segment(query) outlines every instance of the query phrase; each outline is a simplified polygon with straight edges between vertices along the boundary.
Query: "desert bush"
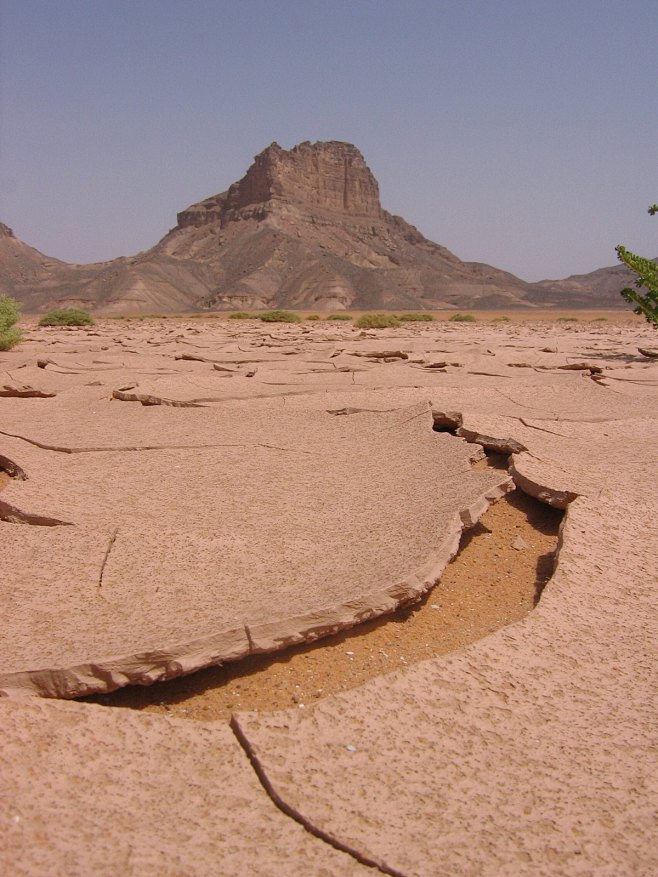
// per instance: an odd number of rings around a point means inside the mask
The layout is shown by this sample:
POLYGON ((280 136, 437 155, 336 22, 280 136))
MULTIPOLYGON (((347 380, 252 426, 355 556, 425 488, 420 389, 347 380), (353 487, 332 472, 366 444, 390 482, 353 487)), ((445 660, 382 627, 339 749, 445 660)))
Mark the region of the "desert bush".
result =
POLYGON ((93 325, 94 321, 88 312, 77 308, 64 308, 51 310, 40 319, 39 326, 78 326, 93 325))
POLYGON ((398 328, 401 324, 397 316, 392 314, 373 313, 375 314, 365 314, 358 318, 354 324, 357 328, 368 329, 398 328))
POLYGON ((426 322, 433 321, 434 319, 433 315, 428 313, 404 313, 399 315, 398 319, 403 322, 410 321, 419 322, 423 321, 426 322))
POLYGON ((333 321, 350 321, 353 319, 352 315, 345 313, 338 313, 334 314, 331 314, 325 319, 333 321))
POLYGON ((509 316, 503 315, 502 316, 495 318, 493 322, 511 322, 511 318, 509 316))
MULTIPOLYGON (((654 329, 658 329, 658 267, 655 261, 636 255, 621 245, 617 245, 616 250, 619 260, 627 266, 632 272, 636 274, 635 285, 638 289, 624 288, 620 293, 624 299, 635 305, 634 313, 643 316, 654 329), (637 292, 643 288, 647 289, 645 293, 637 292)), ((658 204, 654 204, 647 209, 650 216, 658 215, 658 204)))
POLYGON ((246 319, 250 319, 251 315, 248 313, 243 311, 234 312, 229 314, 229 319, 237 319, 241 320, 246 319))
POLYGON ((8 296, 2 295, 0 298, 0 351, 7 351, 17 344, 22 340, 22 335, 19 329, 15 328, 15 323, 18 321, 20 314, 18 303, 13 299, 8 296))
POLYGON ((561 316, 556 319, 556 322, 578 322, 578 317, 561 316))
POLYGON ((260 320, 266 322, 273 322, 296 323, 301 321, 301 318, 296 313, 284 310, 272 310, 270 311, 265 311, 258 315, 260 320))
POLYGON ((312 314, 308 316, 307 315, 306 320, 311 321, 318 321, 321 319, 320 315, 316 314, 312 314))
POLYGON ((465 314, 457 313, 450 317, 449 320, 451 322, 476 322, 476 317, 471 314, 465 314))

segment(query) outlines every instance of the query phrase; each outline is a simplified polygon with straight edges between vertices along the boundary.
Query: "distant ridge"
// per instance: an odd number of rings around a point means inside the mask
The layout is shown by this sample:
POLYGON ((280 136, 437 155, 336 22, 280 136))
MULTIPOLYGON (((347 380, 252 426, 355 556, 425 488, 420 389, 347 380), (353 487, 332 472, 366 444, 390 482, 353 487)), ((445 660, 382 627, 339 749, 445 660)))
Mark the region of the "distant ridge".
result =
POLYGON ((509 273, 483 263, 463 262, 445 248, 426 239, 416 228, 381 208, 378 183, 356 147, 346 142, 303 142, 287 151, 274 142, 257 156, 244 177, 223 192, 191 205, 177 214, 177 225, 153 248, 136 256, 87 265, 71 265, 44 255, 15 238, 10 228, 0 222, 0 291, 18 298, 27 312, 72 305, 108 312, 169 312, 283 307, 321 311, 334 310, 408 309, 419 310, 531 307, 625 307, 618 291, 633 280, 629 271, 620 265, 557 281, 525 282, 509 273))

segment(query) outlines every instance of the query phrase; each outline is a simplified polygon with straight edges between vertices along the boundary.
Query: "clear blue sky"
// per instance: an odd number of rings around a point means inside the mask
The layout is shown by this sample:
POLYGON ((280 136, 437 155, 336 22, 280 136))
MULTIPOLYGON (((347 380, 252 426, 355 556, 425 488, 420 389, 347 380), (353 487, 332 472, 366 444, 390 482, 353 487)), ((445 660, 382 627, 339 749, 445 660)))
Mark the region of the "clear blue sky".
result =
POLYGON ((86 262, 132 254, 152 246, 175 222, 175 214, 190 203, 223 190, 244 174, 254 155, 274 140, 288 148, 304 140, 346 140, 358 145, 379 182, 382 204, 464 259, 488 262, 530 280, 560 277, 615 263, 614 244, 621 242, 646 256, 658 256, 658 219, 647 216, 646 207, 658 199, 658 0, 285 0, 0 0, 0 217, 22 239, 46 253, 69 261, 86 262))

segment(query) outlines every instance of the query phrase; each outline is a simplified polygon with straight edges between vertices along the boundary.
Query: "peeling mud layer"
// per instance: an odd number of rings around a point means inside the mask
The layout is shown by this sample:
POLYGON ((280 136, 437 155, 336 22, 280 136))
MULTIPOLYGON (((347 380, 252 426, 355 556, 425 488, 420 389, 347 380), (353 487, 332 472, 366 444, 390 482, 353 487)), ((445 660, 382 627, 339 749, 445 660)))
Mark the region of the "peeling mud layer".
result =
MULTIPOLYGON (((303 709, 331 694, 358 687, 378 676, 459 649, 507 625, 517 622, 533 609, 553 571, 562 513, 516 490, 491 506, 474 527, 464 532, 457 555, 445 569, 438 584, 420 601, 311 644, 301 644, 273 654, 256 655, 152 686, 128 686, 110 694, 93 696, 88 701, 116 707, 126 707, 197 720, 229 720, 235 710, 274 710, 292 706, 303 709)), ((500 469, 507 461, 501 455, 492 464, 500 469)), ((490 458, 474 465, 491 464, 490 458)))
POLYGON ((304 861, 304 874, 380 872, 409 875, 653 875, 658 868, 653 832, 658 804, 653 656, 656 652, 656 463, 658 362, 638 351, 654 346, 653 333, 638 324, 407 324, 403 329, 366 332, 320 322, 286 326, 179 319, 103 323, 88 330, 30 329, 23 344, 0 357, 1 592, 0 707, 2 786, 9 790, 0 810, 9 873, 53 873, 217 874, 223 857, 232 855, 230 873, 288 874, 291 855, 304 861), (231 727, 51 701, 145 683, 344 631, 417 600, 432 587, 456 552, 463 531, 476 526, 488 506, 515 487, 556 509, 567 509, 556 572, 533 613, 485 638, 336 695, 277 713, 235 713, 231 727), (509 471, 472 468, 484 449, 508 455, 509 471), (173 833, 134 827, 177 823, 178 813, 195 812, 194 825, 173 833), (268 831, 277 835, 272 862, 256 859, 253 851, 269 845, 268 831), (191 833, 205 839, 197 860, 187 854, 191 833), (219 783, 236 790, 236 800, 211 798, 219 783), (97 783, 98 758, 111 782, 97 783))
MULTIPOLYGON (((315 639, 417 599, 431 587, 457 549, 463 527, 473 525, 488 505, 513 487, 508 472, 473 471, 468 462, 475 448, 433 431, 429 403, 419 403, 391 412, 370 412, 340 419, 325 412, 282 411, 227 413, 216 407, 196 418, 190 409, 168 427, 172 446, 146 452, 110 451, 56 455, 31 445, 22 452, 30 479, 2 492, 6 503, 16 494, 23 507, 0 515, 7 522, 45 525, 16 527, 4 560, 14 621, 11 640, 3 644, 1 687, 67 698, 180 675, 212 664, 315 639), (48 624, 34 629, 41 594, 48 594, 48 624), (215 441, 193 446, 204 434, 215 441), (70 618, 76 618, 75 637, 71 638, 70 618)), ((139 444, 154 444, 157 435, 146 411, 139 444)), ((124 408, 130 418, 141 412, 124 408)))

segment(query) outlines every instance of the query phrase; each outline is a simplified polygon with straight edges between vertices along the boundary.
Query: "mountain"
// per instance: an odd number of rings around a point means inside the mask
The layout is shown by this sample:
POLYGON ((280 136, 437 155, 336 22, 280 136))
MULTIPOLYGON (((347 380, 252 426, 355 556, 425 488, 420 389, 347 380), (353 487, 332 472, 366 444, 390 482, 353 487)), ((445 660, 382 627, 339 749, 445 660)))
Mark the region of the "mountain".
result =
POLYGON ((528 301, 540 306, 549 298, 550 303, 558 306, 616 308, 616 307, 629 307, 619 294, 624 287, 634 287, 636 276, 622 263, 599 269, 585 274, 573 275, 561 280, 546 280, 533 284, 528 296, 528 301))
POLYGON ((596 306, 624 305, 617 292, 629 279, 608 282, 606 271, 627 269, 603 269, 600 282, 591 275, 531 284, 497 268, 481 263, 463 262, 445 248, 426 239, 416 228, 381 207, 377 182, 356 146, 331 140, 317 143, 304 142, 287 151, 274 142, 257 156, 245 176, 222 193, 191 205, 177 215, 177 225, 153 248, 136 256, 87 265, 72 265, 47 257, 16 239, 8 227, 0 224, 0 292, 16 297, 27 311, 39 311, 55 306, 78 306, 110 312, 165 312, 249 309, 280 307, 325 311, 334 310, 483 308, 532 307, 553 305, 596 306))

